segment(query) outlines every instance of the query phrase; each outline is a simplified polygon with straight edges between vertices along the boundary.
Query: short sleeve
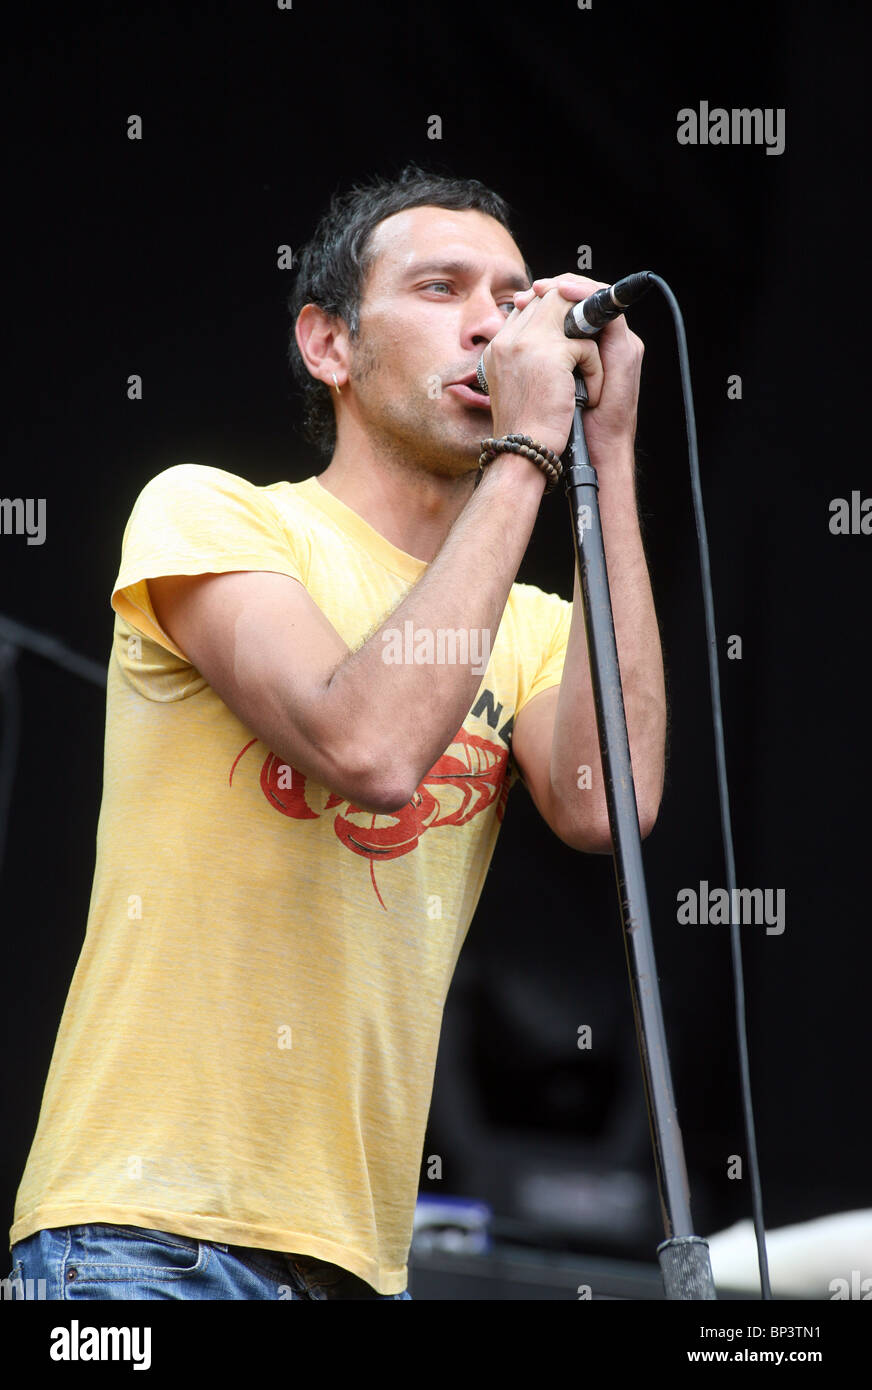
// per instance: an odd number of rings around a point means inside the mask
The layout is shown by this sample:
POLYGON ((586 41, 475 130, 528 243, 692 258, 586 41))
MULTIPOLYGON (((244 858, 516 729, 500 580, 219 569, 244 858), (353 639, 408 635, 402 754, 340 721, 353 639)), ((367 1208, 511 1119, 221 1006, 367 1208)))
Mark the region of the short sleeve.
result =
POLYGON ((138 496, 124 533, 120 566, 111 597, 112 608, 126 623, 185 661, 184 656, 158 624, 146 581, 170 574, 191 575, 248 570, 274 571, 304 582, 304 543, 287 534, 269 497, 253 484, 223 470, 203 465, 185 464, 168 468, 150 481, 138 496))
POLYGON ((531 699, 551 687, 559 685, 562 677, 573 609, 573 604, 557 595, 530 588, 526 628, 529 641, 537 655, 529 665, 533 678, 522 691, 516 711, 516 716, 531 699))

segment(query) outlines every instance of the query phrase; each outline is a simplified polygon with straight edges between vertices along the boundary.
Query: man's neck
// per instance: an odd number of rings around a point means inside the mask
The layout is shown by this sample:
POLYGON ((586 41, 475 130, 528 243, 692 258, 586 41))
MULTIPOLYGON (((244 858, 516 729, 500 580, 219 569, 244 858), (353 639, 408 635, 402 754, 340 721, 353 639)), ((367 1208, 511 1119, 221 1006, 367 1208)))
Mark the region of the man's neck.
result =
POLYGON ((359 515, 388 541, 406 553, 429 563, 436 556, 453 524, 472 494, 475 473, 455 478, 440 476, 390 458, 375 457, 371 450, 361 449, 351 461, 348 449, 338 445, 327 468, 318 477, 318 483, 359 515))

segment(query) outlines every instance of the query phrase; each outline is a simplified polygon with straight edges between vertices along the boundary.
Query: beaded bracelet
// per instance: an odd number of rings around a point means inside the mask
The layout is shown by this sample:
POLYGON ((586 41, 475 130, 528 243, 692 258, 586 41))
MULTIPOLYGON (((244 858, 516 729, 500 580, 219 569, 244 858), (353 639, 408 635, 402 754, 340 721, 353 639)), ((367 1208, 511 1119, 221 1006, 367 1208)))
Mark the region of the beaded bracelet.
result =
POLYGON ((517 434, 513 434, 500 438, 489 438, 481 441, 482 451, 479 460, 479 476, 483 473, 484 468, 501 452, 509 452, 524 455, 545 473, 548 480, 545 489, 546 494, 554 490, 563 472, 563 466, 560 456, 550 449, 538 443, 528 436, 517 434))

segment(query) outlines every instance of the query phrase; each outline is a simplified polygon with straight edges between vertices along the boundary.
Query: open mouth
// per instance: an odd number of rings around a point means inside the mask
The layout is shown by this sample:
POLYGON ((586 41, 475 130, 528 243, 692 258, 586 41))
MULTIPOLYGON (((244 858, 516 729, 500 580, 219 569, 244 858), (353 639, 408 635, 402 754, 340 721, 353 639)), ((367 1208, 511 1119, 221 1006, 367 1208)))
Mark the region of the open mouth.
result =
POLYGON ((490 398, 478 389, 475 374, 471 374, 469 378, 450 385, 447 389, 454 393, 458 398, 479 408, 490 410, 490 398))

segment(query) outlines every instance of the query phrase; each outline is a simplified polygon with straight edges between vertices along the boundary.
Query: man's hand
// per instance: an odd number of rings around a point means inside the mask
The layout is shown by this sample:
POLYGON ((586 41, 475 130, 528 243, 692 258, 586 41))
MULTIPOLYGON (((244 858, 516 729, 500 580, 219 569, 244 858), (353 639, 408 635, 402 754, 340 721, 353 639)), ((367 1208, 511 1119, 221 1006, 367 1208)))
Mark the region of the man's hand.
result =
MULTIPOLYGON (((547 324, 542 322, 541 331, 554 323, 567 344, 582 343, 583 349, 576 358, 584 375, 589 397, 589 411, 585 416, 585 434, 593 463, 599 468, 614 454, 625 457, 631 451, 635 434, 639 390, 644 344, 629 328, 624 315, 606 325, 595 339, 575 340, 565 339, 563 324, 569 304, 580 302, 606 284, 568 272, 557 277, 535 280, 531 289, 514 294, 517 317, 513 314, 491 344, 485 365, 490 386, 489 356, 515 323, 519 326, 536 307, 550 307, 547 324)), ((574 390, 564 399, 561 394, 565 386, 559 368, 562 362, 552 355, 549 359, 555 392, 560 398, 558 412, 561 429, 565 418, 564 449, 568 437, 574 402, 574 390), (567 410, 565 417, 560 413, 560 408, 567 410)), ((509 426, 498 431, 495 424, 495 432, 524 432, 538 438, 534 429, 509 426)), ((550 402, 550 396, 543 395, 541 400, 550 402)))
POLYGON ((591 339, 567 339, 562 326, 570 303, 556 286, 540 295, 526 290, 524 305, 518 305, 519 295, 515 295, 516 307, 485 350, 484 364, 490 395, 494 436, 523 432, 561 455, 566 448, 574 409, 574 367, 581 366, 592 404, 599 400, 603 376, 598 347, 591 339))

